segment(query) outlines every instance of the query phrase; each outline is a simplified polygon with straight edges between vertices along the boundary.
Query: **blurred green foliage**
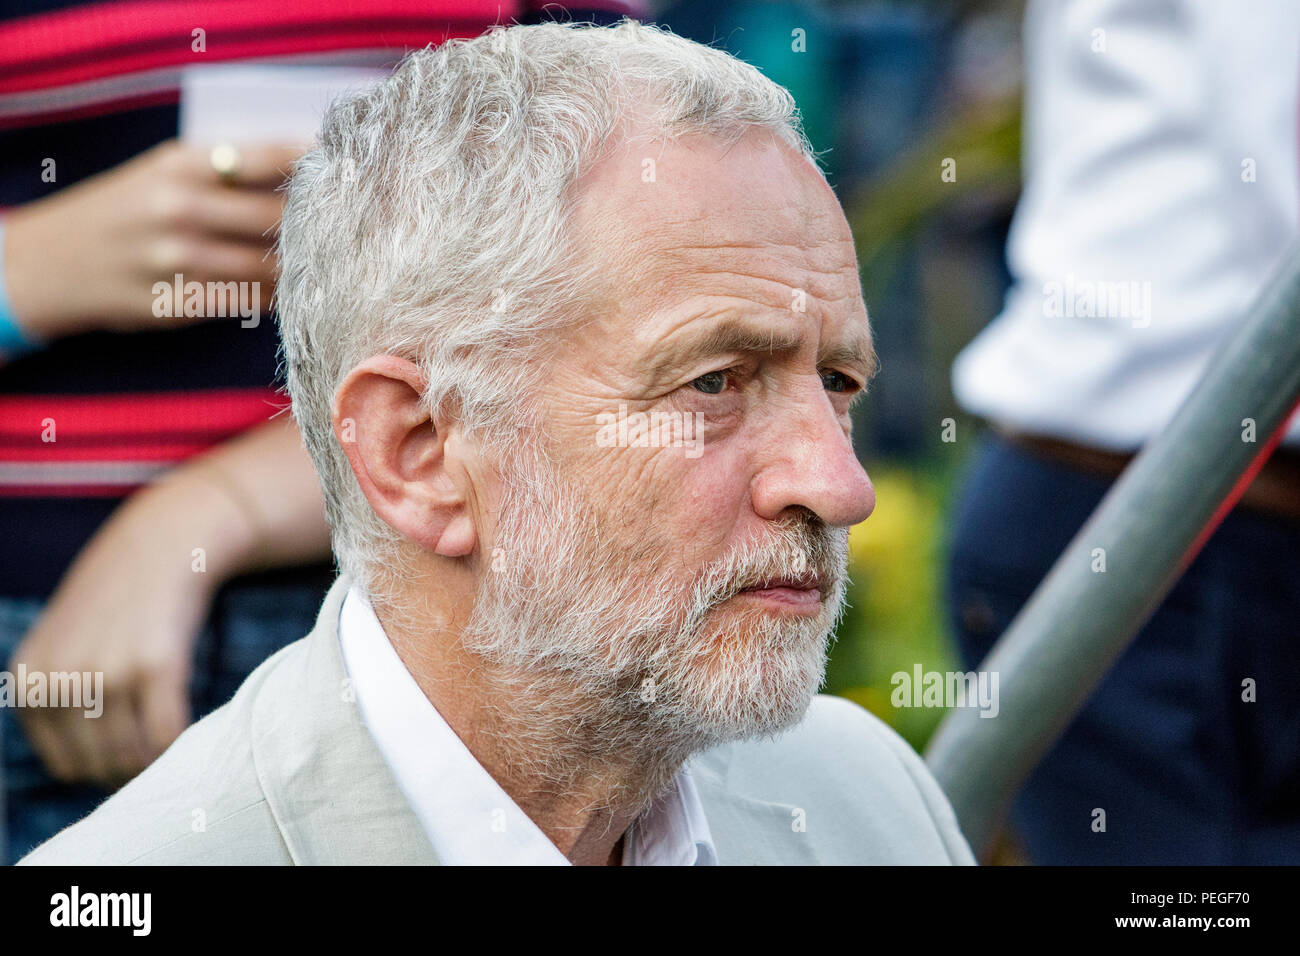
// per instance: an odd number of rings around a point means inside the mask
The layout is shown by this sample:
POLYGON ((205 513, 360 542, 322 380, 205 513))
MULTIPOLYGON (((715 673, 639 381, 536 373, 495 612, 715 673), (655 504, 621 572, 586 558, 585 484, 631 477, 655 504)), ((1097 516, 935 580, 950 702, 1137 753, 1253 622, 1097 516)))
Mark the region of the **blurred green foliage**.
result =
MULTIPOLYGON (((945 516, 952 488, 964 462, 965 445, 942 444, 937 420, 928 453, 922 460, 865 462, 877 493, 876 509, 868 520, 852 529, 849 606, 838 632, 827 675, 827 691, 857 701, 893 727, 920 752, 947 711, 937 708, 894 707, 892 676, 898 672, 963 670, 952 642, 944 583, 946 556, 945 516)), ((888 287, 890 276, 924 224, 992 197, 1009 203, 1019 187, 1020 102, 982 103, 978 112, 957 116, 920 138, 914 146, 883 168, 845 206, 855 237, 863 283, 870 304, 871 290, 888 287), (956 179, 948 182, 939 175, 945 159, 955 159, 956 179)), ((948 395, 944 373, 944 394, 933 403, 962 422, 963 434, 970 431, 948 395)), ((951 346, 946 343, 926 361, 945 370, 952 359, 951 346)), ((943 310, 935 306, 916 320, 931 323, 943 310)))
POLYGON ((890 701, 892 675, 902 670, 910 675, 916 663, 926 670, 946 671, 959 668, 946 624, 943 588, 943 515, 952 473, 946 469, 896 463, 868 466, 878 500, 872 517, 851 529, 849 606, 838 632, 827 676, 827 692, 853 699, 892 726, 919 751, 945 713, 938 708, 894 708, 890 701))

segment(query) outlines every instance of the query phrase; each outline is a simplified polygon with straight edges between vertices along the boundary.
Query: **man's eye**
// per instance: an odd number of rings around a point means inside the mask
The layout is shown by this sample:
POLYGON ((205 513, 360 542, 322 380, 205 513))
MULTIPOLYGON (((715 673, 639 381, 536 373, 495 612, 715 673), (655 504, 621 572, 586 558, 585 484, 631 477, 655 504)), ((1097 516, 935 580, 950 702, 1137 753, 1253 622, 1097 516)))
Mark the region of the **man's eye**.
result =
POLYGON ((820 373, 823 386, 827 391, 837 392, 856 391, 856 383, 847 376, 842 373, 834 371, 820 373))
POLYGON ((714 371, 698 377, 689 384, 702 393, 713 395, 720 394, 725 388, 727 384, 727 371, 714 371))

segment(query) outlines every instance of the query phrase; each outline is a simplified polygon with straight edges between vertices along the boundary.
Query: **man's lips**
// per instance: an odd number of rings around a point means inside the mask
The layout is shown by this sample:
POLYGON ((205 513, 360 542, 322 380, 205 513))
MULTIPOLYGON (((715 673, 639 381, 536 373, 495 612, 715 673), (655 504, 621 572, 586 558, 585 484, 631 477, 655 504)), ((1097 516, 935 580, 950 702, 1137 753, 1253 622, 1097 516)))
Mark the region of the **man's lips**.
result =
POLYGON ((782 577, 770 579, 740 591, 737 596, 755 599, 772 606, 795 611, 817 611, 820 607, 823 590, 823 583, 819 576, 809 575, 796 577, 782 577))

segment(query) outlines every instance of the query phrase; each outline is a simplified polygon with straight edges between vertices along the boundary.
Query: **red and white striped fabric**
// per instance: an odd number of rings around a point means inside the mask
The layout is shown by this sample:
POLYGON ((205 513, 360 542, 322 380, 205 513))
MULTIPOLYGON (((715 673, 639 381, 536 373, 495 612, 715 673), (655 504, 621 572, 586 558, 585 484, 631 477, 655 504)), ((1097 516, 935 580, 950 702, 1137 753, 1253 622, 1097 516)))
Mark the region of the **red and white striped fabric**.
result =
MULTIPOLYGON (((479 36, 492 23, 508 21, 554 4, 501 0, 250 0, 212 0, 208 2, 169 2, 165 0, 131 0, 88 4, 0 23, 0 128, 58 121, 112 111, 177 102, 180 70, 196 63, 263 61, 370 65, 393 62, 407 51, 454 38, 479 36)), ((644 13, 644 4, 599 1, 566 6, 576 14, 595 11, 633 15, 644 13)))
POLYGON ((274 389, 241 388, 184 393, 175 392, 85 395, 0 396, 0 493, 10 496, 118 496, 149 481, 178 462, 218 444, 288 408, 284 395, 274 389))

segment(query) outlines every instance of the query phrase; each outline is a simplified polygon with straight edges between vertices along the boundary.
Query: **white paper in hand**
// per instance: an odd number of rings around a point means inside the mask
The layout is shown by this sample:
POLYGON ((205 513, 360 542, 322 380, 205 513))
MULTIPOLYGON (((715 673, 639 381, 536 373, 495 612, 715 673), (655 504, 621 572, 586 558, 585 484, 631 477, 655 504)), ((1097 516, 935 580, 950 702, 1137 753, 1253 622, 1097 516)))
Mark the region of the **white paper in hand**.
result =
POLYGON ((364 89, 390 74, 385 70, 361 67, 230 64, 190 66, 181 74, 180 135, 183 140, 205 146, 221 142, 240 143, 308 144, 314 141, 328 103, 341 94, 364 89))

